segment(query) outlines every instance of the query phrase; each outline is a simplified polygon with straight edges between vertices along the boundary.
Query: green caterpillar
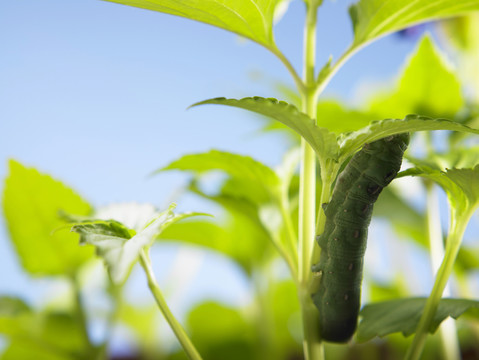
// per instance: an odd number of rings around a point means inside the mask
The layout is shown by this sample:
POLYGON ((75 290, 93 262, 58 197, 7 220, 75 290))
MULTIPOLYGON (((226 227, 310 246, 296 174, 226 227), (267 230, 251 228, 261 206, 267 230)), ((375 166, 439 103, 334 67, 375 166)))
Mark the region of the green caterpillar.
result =
POLYGON ((321 277, 318 291, 312 294, 313 301, 319 311, 319 324, 321 337, 326 341, 337 342, 347 342, 355 332, 360 305, 360 297, 363 263, 363 259, 366 247, 368 228, 372 214, 373 206, 383 188, 389 184, 396 176, 401 166, 403 154, 409 144, 409 134, 405 133, 387 137, 364 145, 362 149, 354 155, 337 179, 330 202, 323 205, 326 218, 324 233, 316 238, 322 250, 319 263, 313 266, 313 272, 321 277))

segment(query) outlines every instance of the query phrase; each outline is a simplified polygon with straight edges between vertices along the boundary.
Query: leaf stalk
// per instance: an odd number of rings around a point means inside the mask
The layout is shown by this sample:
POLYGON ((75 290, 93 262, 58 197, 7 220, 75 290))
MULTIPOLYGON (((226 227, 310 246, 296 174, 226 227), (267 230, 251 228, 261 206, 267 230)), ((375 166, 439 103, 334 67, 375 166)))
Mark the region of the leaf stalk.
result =
POLYGON ((451 210, 451 224, 446 246, 446 253, 437 274, 433 288, 427 301, 412 343, 408 350, 405 360, 418 360, 424 347, 428 334, 448 280, 452 272, 454 263, 458 253, 467 224, 473 212, 469 209, 460 214, 456 209, 451 210))
POLYGON ((148 286, 161 312, 165 318, 190 360, 202 360, 200 355, 189 338, 181 325, 174 316, 168 306, 159 287, 152 269, 149 257, 146 255, 144 250, 141 250, 140 255, 140 263, 144 270, 147 277, 148 286))

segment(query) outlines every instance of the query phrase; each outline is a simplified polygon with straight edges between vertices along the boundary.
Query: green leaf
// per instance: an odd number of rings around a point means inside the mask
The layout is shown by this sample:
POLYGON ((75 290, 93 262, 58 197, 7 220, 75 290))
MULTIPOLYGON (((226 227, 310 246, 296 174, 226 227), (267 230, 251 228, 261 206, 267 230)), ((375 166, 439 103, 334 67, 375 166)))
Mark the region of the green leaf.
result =
POLYGON ((130 230, 120 223, 114 220, 95 220, 79 223, 72 225, 71 231, 80 233, 83 243, 94 245, 98 255, 102 257, 108 269, 110 275, 113 282, 117 284, 123 283, 126 279, 132 267, 137 260, 142 249, 151 245, 156 237, 168 226, 182 219, 193 216, 206 215, 198 213, 187 213, 176 215, 172 212, 177 204, 172 204, 167 210, 156 214, 153 218, 148 221, 138 233, 131 235, 134 231, 130 230))
POLYGON ((461 268, 458 269, 456 266, 456 269, 464 273, 469 273, 472 271, 476 271, 479 267, 479 257, 476 255, 479 254, 479 247, 467 247, 462 245, 458 253, 455 265, 457 265, 461 268))
POLYGON ((364 111, 348 108, 343 104, 335 100, 324 100, 319 102, 317 109, 318 117, 318 122, 321 126, 338 135, 345 132, 349 132, 361 129, 361 128, 367 126, 375 118, 377 118, 376 115, 368 111, 364 111))
POLYGON ((374 207, 374 212, 373 216, 378 217, 387 218, 396 233, 409 239, 413 239, 417 243, 428 248, 428 240, 425 232, 426 226, 426 219, 424 214, 418 211, 404 200, 397 191, 395 191, 394 187, 389 186, 384 188, 374 207))
POLYGON ((224 105, 242 108, 274 119, 289 127, 304 138, 316 152, 321 159, 336 159, 339 148, 336 139, 336 135, 325 128, 319 127, 315 124, 315 121, 305 114, 301 112, 294 106, 283 101, 279 101, 273 98, 251 97, 238 100, 222 98, 216 98, 207 100, 194 104, 193 106, 208 104, 215 104, 224 105))
POLYGON ((473 54, 479 50, 479 42, 476 35, 479 28, 479 13, 475 12, 467 15, 468 16, 457 17, 445 20, 440 22, 441 29, 447 34, 447 40, 461 50, 473 54))
POLYGON ((279 192, 281 183, 280 180, 274 171, 260 162, 250 157, 216 150, 213 150, 207 153, 195 154, 186 155, 159 170, 159 171, 174 170, 178 170, 194 172, 200 174, 215 170, 223 171, 234 179, 236 179, 233 186, 239 186, 246 190, 260 188, 262 192, 274 196, 279 192))
MULTIPOLYGON (((275 342, 274 344, 278 356, 274 358, 280 358, 281 354, 290 353, 301 353, 301 345, 302 333, 300 315, 301 314, 298 299, 296 295, 297 289, 295 285, 292 281, 282 281, 271 284, 266 295, 271 313, 270 331, 275 342)), ((268 319, 268 313, 263 317, 268 319)))
POLYGON ((93 255, 92 249, 78 248, 78 237, 65 231, 52 233, 52 231, 64 224, 58 215, 60 210, 79 215, 88 215, 91 211, 89 204, 85 201, 70 188, 46 175, 40 173, 35 169, 25 167, 12 159, 9 163, 9 176, 7 177, 3 196, 3 207, 8 229, 15 249, 25 270, 32 274, 39 275, 57 275, 72 274, 93 255))
POLYGON ((156 304, 143 304, 140 306, 134 306, 121 299, 118 304, 116 319, 134 332, 136 342, 141 346, 143 353, 153 353, 158 347, 158 323, 159 319, 158 314, 158 308, 156 304))
POLYGON ((392 135, 407 132, 412 132, 428 130, 451 130, 479 134, 479 130, 471 128, 459 123, 444 119, 436 119, 415 115, 409 115, 402 119, 388 119, 380 121, 375 121, 366 127, 348 134, 344 134, 340 139, 341 148, 340 155, 342 159, 352 155, 356 151, 364 144, 392 135))
POLYGON ((205 359, 217 360, 232 359, 230 360, 259 359, 255 351, 258 335, 256 328, 247 321, 247 317, 239 311, 239 310, 212 302, 208 302, 199 305, 192 310, 187 319, 187 325, 193 343, 197 344, 198 350, 205 359))
POLYGON ((30 310, 29 306, 25 302, 20 299, 6 296, 2 296, 0 299, 0 317, 11 316, 15 316, 19 315, 23 313, 28 313, 30 310))
POLYGON ((350 8, 350 14, 354 30, 354 40, 353 47, 359 47, 373 40, 392 32, 400 30, 422 22, 460 15, 473 11, 479 10, 479 0, 438 0, 434 1, 428 0, 361 0, 350 8))
MULTIPOLYGON (((395 332, 401 332, 406 336, 413 334, 416 329, 424 307, 427 300, 426 298, 407 298, 366 305, 360 312, 361 320, 358 328, 357 335, 358 341, 367 341, 377 336, 382 337, 395 332)), ((438 309, 429 329, 429 333, 434 333, 442 322, 449 316, 456 319, 466 312, 473 311, 476 315, 479 314, 479 301, 464 299, 441 299, 438 309)))
MULTIPOLYGON (((378 114, 375 112, 349 108, 337 100, 333 99, 324 99, 319 101, 317 108, 318 120, 318 124, 339 136, 341 133, 354 131, 368 125, 373 119, 378 118, 378 114)), ((294 143, 298 143, 300 138, 296 132, 292 131, 292 129, 280 122, 268 118, 262 129, 263 132, 274 131, 281 131, 287 133, 294 143)), ((383 116, 389 116, 392 114, 388 113, 383 116)), ((281 92, 285 93, 286 89, 281 92)))
POLYGON ((46 349, 43 345, 28 341, 16 340, 10 342, 0 357, 1 360, 29 360, 33 359, 38 360, 73 360, 77 359, 74 355, 66 354, 60 351, 50 349, 46 349))
POLYGON ((428 154, 427 158, 419 159, 411 156, 407 156, 408 161, 419 167, 428 167, 433 169, 442 171, 443 169, 450 168, 471 168, 478 164, 479 164, 479 146, 472 146, 474 147, 460 148, 455 148, 454 150, 443 153, 438 153, 428 154))
POLYGON ((183 17, 215 26, 232 32, 250 39, 263 45, 270 48, 275 48, 273 33, 273 23, 275 10, 278 0, 183 0, 106 0, 108 1, 183 17))
POLYGON ((450 204, 456 212, 465 216, 465 212, 471 212, 479 206, 479 164, 473 168, 447 169, 445 172, 437 169, 426 166, 422 166, 409 169, 403 172, 401 176, 409 175, 414 176, 420 176, 428 178, 439 184, 447 194, 450 204))
POLYGON ((197 220, 195 221, 187 221, 175 224, 169 227, 162 232, 158 238, 161 241, 170 240, 179 241, 208 248, 223 254, 227 256, 237 263, 249 274, 252 270, 252 259, 256 257, 258 247, 251 243, 248 232, 241 236, 232 231, 233 226, 229 224, 224 224, 220 225, 214 222, 197 220))
POLYGON ((221 222, 193 220, 177 223, 169 227, 162 232, 158 239, 179 241, 201 246, 220 252, 239 264, 247 274, 252 274, 253 270, 270 258, 273 250, 268 233, 259 220, 256 206, 245 200, 229 197, 225 195, 209 196, 196 189, 194 193, 219 204, 227 211, 226 218, 221 222))
POLYGON ((67 359, 71 360, 81 358, 86 358, 86 350, 88 346, 80 325, 77 318, 67 313, 52 312, 36 313, 30 310, 28 306, 19 299, 2 297, 0 300, 1 309, 0 314, 0 334, 4 335, 9 341, 10 345, 2 357, 2 359, 30 359, 50 359, 67 359))
POLYGON ((413 113, 433 117, 440 117, 453 118, 462 107, 464 103, 459 79, 444 54, 440 52, 429 35, 425 35, 420 42, 418 47, 409 60, 400 78, 398 89, 392 94, 382 95, 371 104, 371 111, 381 116, 398 117, 413 113))

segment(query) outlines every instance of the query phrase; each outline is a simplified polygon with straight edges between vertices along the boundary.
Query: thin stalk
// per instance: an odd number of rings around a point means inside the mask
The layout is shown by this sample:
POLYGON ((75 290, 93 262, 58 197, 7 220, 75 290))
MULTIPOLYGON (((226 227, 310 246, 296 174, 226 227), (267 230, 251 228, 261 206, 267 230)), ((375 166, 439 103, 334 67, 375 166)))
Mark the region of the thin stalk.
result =
MULTIPOLYGON (((436 274, 444 257, 443 235, 441 230, 441 226, 439 208, 439 203, 436 189, 432 181, 427 181, 426 184, 427 208, 427 221, 430 249, 430 253, 433 273, 436 274)), ((440 326, 439 330, 441 338, 441 343, 446 360, 461 360, 456 326, 454 320, 448 317, 440 326)), ((447 284, 442 295, 447 297, 451 295, 450 286, 447 284)))
POLYGON ((316 193, 316 159, 314 151, 311 148, 303 139, 301 146, 302 156, 302 160, 300 172, 299 207, 299 232, 298 236, 299 240, 298 249, 299 260, 298 265, 299 282, 306 282, 311 271, 311 264, 310 262, 315 235, 315 223, 316 203, 315 199, 316 193))
POLYGON ((301 78, 291 63, 283 53, 276 47, 271 48, 267 47, 267 49, 271 51, 272 53, 278 57, 278 58, 283 64, 289 72, 293 78, 295 84, 300 92, 302 92, 305 90, 305 86, 301 78))
POLYGON ((445 287, 452 272, 454 263, 461 244, 464 232, 471 215, 471 211, 465 211, 459 214, 453 210, 451 217, 451 224, 446 247, 446 253, 438 272, 432 291, 427 301, 422 315, 413 341, 407 352, 405 360, 417 360, 420 356, 427 338, 430 327, 440 302, 445 287))
POLYGON ((192 360, 201 360, 202 358, 187 335, 180 323, 176 319, 170 310, 159 287, 152 269, 150 261, 143 249, 140 254, 140 263, 144 270, 148 281, 148 286, 154 297, 159 308, 187 355, 192 360))
MULTIPOLYGON (((299 204, 299 236, 298 252, 299 258, 298 271, 300 286, 298 294, 300 300, 303 324, 303 347, 306 360, 319 360, 324 359, 324 348, 320 337, 318 325, 318 313, 311 299, 308 286, 308 281, 311 271, 311 256, 314 243, 316 204, 316 157, 312 148, 302 138, 301 143, 301 158, 299 204)), ((300 89, 302 104, 302 111, 315 120, 317 116, 317 97, 315 92, 316 82, 315 77, 316 43, 317 12, 320 2, 310 3, 307 7, 307 11, 304 35, 304 56, 303 81, 306 89, 300 89)))
POLYGON ((81 295, 81 290, 77 275, 73 275, 70 277, 70 281, 73 288, 74 296, 75 308, 75 312, 80 329, 85 343, 87 348, 86 350, 89 358, 94 359, 96 358, 96 350, 90 338, 88 330, 88 325, 87 318, 85 313, 83 301, 81 295))

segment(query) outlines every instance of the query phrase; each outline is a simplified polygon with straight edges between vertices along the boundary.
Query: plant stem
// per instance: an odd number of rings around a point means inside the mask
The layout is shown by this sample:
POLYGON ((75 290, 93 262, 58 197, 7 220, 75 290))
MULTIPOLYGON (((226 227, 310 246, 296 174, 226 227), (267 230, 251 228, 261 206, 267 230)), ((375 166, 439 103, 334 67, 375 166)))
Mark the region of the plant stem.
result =
POLYGON ((190 360, 201 360, 201 357, 184 330, 180 323, 176 319, 170 310, 167 304, 157 283, 155 276, 151 267, 151 263, 148 257, 142 249, 140 256, 140 263, 144 270, 148 280, 148 286, 153 295, 158 306, 163 315, 170 326, 174 333, 190 360))
MULTIPOLYGON (((443 235, 441 230, 441 226, 439 210, 439 202, 437 196, 437 192, 433 182, 429 180, 426 180, 427 212, 427 221, 431 259, 433 274, 436 274, 444 255, 443 235)), ((441 343, 446 360, 460 360, 460 353, 457 335, 457 331, 454 320, 448 317, 440 326, 439 330, 441 338, 441 343)), ((450 296, 450 289, 447 284, 442 295, 445 296, 450 296)))
POLYGON ((418 360, 421 354, 432 322, 438 307, 445 287, 452 272, 454 263, 461 244, 465 229, 472 213, 469 208, 464 211, 451 211, 451 224, 446 246, 446 254, 438 271, 432 291, 427 301, 414 338, 412 343, 408 350, 405 360, 418 360))
MULTIPOLYGON (((299 204, 299 238, 298 253, 299 257, 298 270, 300 287, 298 291, 301 306, 303 325, 303 347, 306 360, 319 360, 324 359, 324 350, 319 333, 318 320, 318 313, 311 299, 308 284, 311 271, 311 256, 314 243, 316 204, 316 157, 312 148, 302 138, 301 143, 301 158, 299 204)), ((315 74, 317 10, 320 2, 311 1, 307 7, 306 23, 304 33, 304 68, 303 79, 305 87, 300 90, 302 102, 302 111, 315 120, 317 116, 317 103, 315 74)))

